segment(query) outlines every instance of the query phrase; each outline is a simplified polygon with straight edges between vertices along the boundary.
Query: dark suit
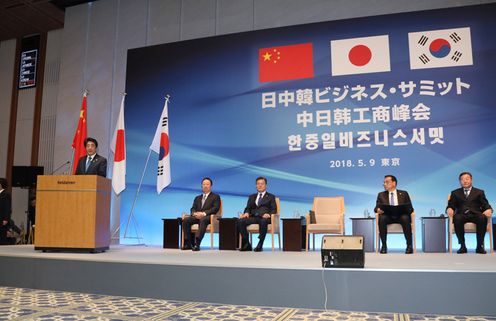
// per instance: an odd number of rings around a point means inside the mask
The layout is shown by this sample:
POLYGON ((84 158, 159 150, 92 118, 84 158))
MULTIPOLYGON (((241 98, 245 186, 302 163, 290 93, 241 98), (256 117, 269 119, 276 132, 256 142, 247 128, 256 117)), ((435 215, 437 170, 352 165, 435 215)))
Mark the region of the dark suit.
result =
POLYGON ((195 212, 205 212, 206 216, 199 219, 192 216, 185 219, 182 224, 184 232, 184 246, 191 246, 191 225, 195 224, 199 224, 199 228, 197 233, 195 237, 195 244, 199 247, 202 239, 203 239, 206 229, 206 228, 210 222, 210 215, 214 215, 218 213, 220 208, 220 204, 221 200, 219 195, 212 192, 210 192, 202 207, 202 203, 203 193, 195 197, 191 210, 191 215, 195 212))
POLYGON ((102 156, 95 154, 88 168, 86 170, 86 161, 88 156, 84 156, 79 159, 75 175, 98 175, 106 178, 107 168, 107 159, 102 156))
POLYGON ((3 223, 5 221, 9 222, 11 217, 11 198, 10 194, 8 194, 6 190, 3 190, 0 194, 0 245, 10 244, 7 241, 7 231, 9 227, 9 223, 8 222, 5 226, 3 223))
MULTIPOLYGON (((406 212, 396 216, 387 215, 383 214, 379 215, 379 232, 382 244, 385 245, 387 240, 387 225, 395 223, 401 224, 406 241, 407 246, 412 246, 411 214, 414 210, 411 204, 411 200, 409 196, 408 192, 401 190, 396 190, 397 196, 398 205, 410 204, 406 212)), ((386 190, 378 194, 374 211, 377 212, 381 205, 391 205, 389 200, 390 198, 390 193, 386 190)))
POLYGON ((458 240, 461 245, 465 246, 464 229, 464 224, 467 222, 471 222, 476 224, 477 243, 477 247, 483 247, 487 223, 487 217, 481 213, 491 208, 483 190, 472 187, 468 197, 465 198, 464 189, 460 188, 453 191, 451 193, 447 208, 450 208, 454 210, 453 222, 458 240))
POLYGON ((247 229, 247 226, 251 224, 259 224, 259 245, 262 246, 267 232, 267 228, 269 223, 271 222, 270 218, 265 219, 263 216, 265 214, 275 214, 277 211, 277 207, 274 195, 267 192, 266 191, 263 197, 257 206, 256 201, 259 193, 253 194, 249 196, 247 204, 244 213, 248 213, 250 216, 247 218, 240 219, 237 223, 238 229, 242 236, 242 240, 243 244, 249 244, 249 237, 247 229))

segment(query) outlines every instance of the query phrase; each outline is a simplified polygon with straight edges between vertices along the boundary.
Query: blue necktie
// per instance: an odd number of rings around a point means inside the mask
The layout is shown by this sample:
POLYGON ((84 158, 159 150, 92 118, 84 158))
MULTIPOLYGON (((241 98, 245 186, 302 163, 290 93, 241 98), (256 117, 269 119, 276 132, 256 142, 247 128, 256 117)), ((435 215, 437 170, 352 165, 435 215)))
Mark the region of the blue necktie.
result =
POLYGON ((256 202, 256 204, 258 207, 262 198, 262 193, 259 193, 259 196, 256 202))
POLYGON ((390 205, 395 205, 394 198, 394 193, 391 192, 390 195, 390 205))
POLYGON ((87 171, 91 163, 92 158, 88 156, 87 158, 85 171, 87 171))

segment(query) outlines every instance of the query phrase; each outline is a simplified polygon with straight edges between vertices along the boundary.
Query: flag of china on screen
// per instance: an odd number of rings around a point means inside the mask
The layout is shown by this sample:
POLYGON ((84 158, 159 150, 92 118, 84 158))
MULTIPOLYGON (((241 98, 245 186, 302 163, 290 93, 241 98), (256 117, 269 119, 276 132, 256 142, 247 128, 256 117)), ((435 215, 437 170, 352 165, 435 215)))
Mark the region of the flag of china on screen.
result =
POLYGON ((310 78, 314 76, 313 65, 313 48, 312 43, 308 43, 304 44, 300 44, 267 48, 263 48, 259 49, 259 82, 268 82, 306 78, 310 78))

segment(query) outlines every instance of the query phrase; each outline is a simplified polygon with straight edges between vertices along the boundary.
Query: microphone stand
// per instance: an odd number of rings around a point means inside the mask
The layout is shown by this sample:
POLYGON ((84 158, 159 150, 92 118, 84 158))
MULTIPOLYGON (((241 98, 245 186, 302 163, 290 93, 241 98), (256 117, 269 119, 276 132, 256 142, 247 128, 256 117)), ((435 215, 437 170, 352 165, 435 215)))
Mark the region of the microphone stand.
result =
POLYGON ((59 166, 49 174, 52 175, 59 171, 60 169, 64 167, 68 164, 70 164, 70 161, 67 161, 65 162, 59 166))

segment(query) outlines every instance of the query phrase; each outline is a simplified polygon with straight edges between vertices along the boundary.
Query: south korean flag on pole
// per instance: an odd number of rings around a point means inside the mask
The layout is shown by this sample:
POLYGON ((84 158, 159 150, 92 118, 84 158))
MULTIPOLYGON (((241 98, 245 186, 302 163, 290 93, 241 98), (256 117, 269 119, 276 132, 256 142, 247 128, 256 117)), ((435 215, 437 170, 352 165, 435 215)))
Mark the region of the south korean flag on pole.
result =
POLYGON ((409 43, 410 69, 417 69, 464 66, 473 65, 470 27, 460 28, 408 33, 409 43))
POLYGON ((158 161, 157 176, 157 194, 160 194, 163 189, 171 183, 170 162, 170 158, 168 120, 168 104, 170 96, 168 94, 165 98, 165 102, 162 113, 155 132, 154 138, 151 145, 150 144, 150 149, 159 155, 158 161))

